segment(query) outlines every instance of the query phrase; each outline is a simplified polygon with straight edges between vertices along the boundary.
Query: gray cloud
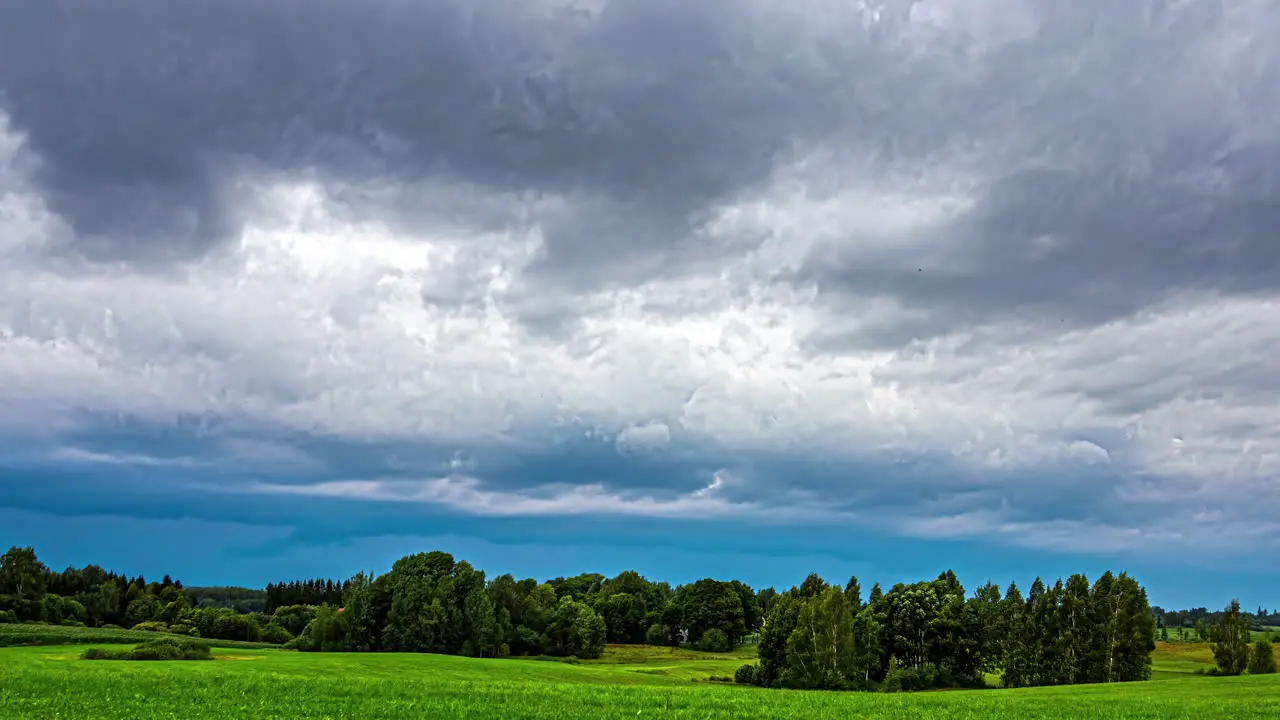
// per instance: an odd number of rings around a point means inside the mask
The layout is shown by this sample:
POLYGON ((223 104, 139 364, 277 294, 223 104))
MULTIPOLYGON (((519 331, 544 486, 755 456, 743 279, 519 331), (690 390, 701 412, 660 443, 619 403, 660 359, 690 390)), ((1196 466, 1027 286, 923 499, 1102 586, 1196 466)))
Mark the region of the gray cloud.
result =
POLYGON ((1277 298, 1280 294, 1280 48, 1280 14, 1271 2, 1056 0, 714 1, 597 0, 566 8, 553 2, 356 0, 17 2, 0 15, 0 422, 6 430, 37 427, 59 462, 142 464, 181 460, 203 468, 218 453, 326 480, 467 475, 473 485, 436 488, 484 501, 593 487, 583 508, 647 496, 742 504, 831 506, 919 534, 973 535, 1045 522, 1059 540, 1075 529, 1134 544, 1186 525, 1188 542, 1203 539, 1223 509, 1246 504, 1251 518, 1278 511, 1264 493, 1278 471, 1277 298), (200 417, 228 433, 217 448, 133 448, 100 421, 113 416, 160 428, 200 417), (335 467, 324 454, 347 443, 367 443, 359 464, 335 467))
MULTIPOLYGON (((247 169, 316 170, 336 184, 450 178, 498 191, 548 193, 566 197, 578 209, 534 218, 548 226, 548 264, 613 264, 632 247, 676 244, 701 206, 768 175, 774 151, 796 133, 813 132, 824 103, 801 105, 805 90, 768 76, 786 66, 735 65, 733 52, 749 50, 722 21, 722 8, 647 2, 610 3, 600 13, 539 12, 540 3, 348 1, 236 3, 191 0, 108 4, 76 1, 9 3, 0 32, 0 79, 4 108, 44 162, 37 177, 54 209, 72 220, 87 255, 136 259, 191 258, 234 235, 243 222, 236 178, 247 169)), ((427 203, 410 196, 398 198, 401 213, 427 203)))

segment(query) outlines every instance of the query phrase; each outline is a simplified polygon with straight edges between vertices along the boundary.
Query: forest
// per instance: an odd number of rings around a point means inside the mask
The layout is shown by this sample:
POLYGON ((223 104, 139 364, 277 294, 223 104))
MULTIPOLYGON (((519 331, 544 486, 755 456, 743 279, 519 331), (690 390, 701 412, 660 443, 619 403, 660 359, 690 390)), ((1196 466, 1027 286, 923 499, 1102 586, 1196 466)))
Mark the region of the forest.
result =
MULTIPOLYGON (((1050 583, 1036 577, 1025 589, 985 584, 968 593, 951 570, 929 580, 864 590, 858 577, 832 585, 815 573, 785 591, 708 578, 675 587, 628 570, 613 577, 590 573, 541 581, 504 575, 488 579, 482 570, 441 551, 412 554, 397 560, 385 574, 359 574, 346 580, 313 579, 272 583, 263 590, 236 588, 189 588, 167 576, 157 582, 107 571, 97 565, 53 571, 40 562, 32 548, 12 548, 0 558, 0 621, 117 626, 217 639, 263 641, 306 652, 421 652, 479 657, 544 656, 585 659, 599 657, 607 644, 668 645, 720 653, 748 643, 757 645, 758 662, 741 667, 734 678, 739 683, 785 688, 910 690, 984 685, 984 677, 997 676, 1005 687, 1122 682, 1148 679, 1159 618, 1178 619, 1179 615, 1150 607, 1146 591, 1133 576, 1108 572, 1091 581, 1079 574, 1050 583)), ((1248 625, 1236 605, 1235 615, 1217 613, 1218 625, 1248 625)))

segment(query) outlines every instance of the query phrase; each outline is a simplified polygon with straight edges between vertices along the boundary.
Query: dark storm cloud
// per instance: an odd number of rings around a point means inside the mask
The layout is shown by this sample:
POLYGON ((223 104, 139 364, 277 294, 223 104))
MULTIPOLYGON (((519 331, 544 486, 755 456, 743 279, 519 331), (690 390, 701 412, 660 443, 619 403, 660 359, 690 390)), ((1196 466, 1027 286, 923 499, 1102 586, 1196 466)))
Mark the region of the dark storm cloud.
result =
POLYGON ((1015 43, 977 62, 976 82, 968 86, 971 109, 956 122, 976 149, 976 203, 969 211, 911 247, 933 246, 918 257, 891 250, 875 255, 857 247, 818 254, 794 279, 818 282, 824 302, 837 310, 868 296, 891 297, 912 315, 854 339, 829 336, 814 339, 823 349, 870 342, 890 346, 985 321, 1014 319, 1050 323, 1053 329, 1098 325, 1187 290, 1250 294, 1280 288, 1280 143, 1275 119, 1280 103, 1280 53, 1266 39, 1280 29, 1280 12, 1249 4, 1136 2, 1132 3, 1037 3, 1041 27, 1029 43, 1015 43))
MULTIPOLYGON (((37 177, 54 209, 74 223, 85 254, 101 258, 166 259, 197 256, 237 231, 248 196, 233 183, 239 171, 316 169, 335 182, 453 179, 497 192, 551 192, 582 200, 583 210, 548 218, 550 263, 599 263, 638 244, 667 246, 682 239, 689 218, 704 204, 768 175, 774 151, 796 135, 820 131, 823 99, 804 97, 804 83, 768 74, 779 68, 734 66, 731 51, 734 38, 715 7, 664 2, 612 2, 600 16, 501 2, 341 2, 166 0, 119 2, 21 0, 0 9, 0 104, 44 163, 37 177)), ((401 197, 401 211, 430 202, 401 197)))

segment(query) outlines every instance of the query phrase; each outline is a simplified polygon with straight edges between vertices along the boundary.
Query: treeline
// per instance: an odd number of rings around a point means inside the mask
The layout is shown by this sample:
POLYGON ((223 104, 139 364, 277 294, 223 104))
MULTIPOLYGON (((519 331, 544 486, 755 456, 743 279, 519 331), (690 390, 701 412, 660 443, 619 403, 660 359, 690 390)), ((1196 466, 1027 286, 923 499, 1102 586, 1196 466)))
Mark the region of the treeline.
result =
POLYGON ((130 577, 106 570, 96 565, 52 571, 40 561, 31 547, 13 547, 0 557, 0 622, 39 622, 63 625, 84 625, 96 627, 119 627, 166 632, 216 639, 286 643, 293 637, 271 618, 259 613, 243 613, 236 607, 222 606, 223 601, 235 605, 235 588, 188 588, 166 575, 160 582, 148 581, 143 576, 130 577))
POLYGON ((778 597, 765 620, 758 650, 760 665, 740 667, 735 680, 760 686, 815 689, 868 689, 874 685, 893 690, 982 686, 984 673, 1001 673, 1005 687, 1134 681, 1150 678, 1150 653, 1154 648, 1154 624, 1145 591, 1130 575, 1105 573, 1091 586, 1082 574, 1048 587, 1037 577, 1024 597, 1015 583, 1003 594, 990 582, 968 596, 954 574, 947 570, 934 581, 895 585, 885 594, 876 583, 864 605, 858 578, 851 578, 843 589, 830 586, 815 574, 778 597))
POLYGON ((200 608, 228 608, 240 613, 271 613, 265 607, 267 603, 267 593, 261 589, 254 589, 235 586, 207 586, 203 587, 186 587, 185 591, 192 606, 200 608))
POLYGON ((313 605, 318 606, 323 604, 340 605, 348 585, 349 581, 336 582, 331 579, 309 579, 307 580, 268 584, 263 595, 264 603, 261 610, 267 614, 271 614, 281 607, 295 605, 313 605))
POLYGON ((1036 578, 1025 594, 1013 583, 1004 592, 989 582, 969 595, 950 570, 931 581, 897 584, 884 593, 877 582, 865 598, 858 578, 833 587, 815 573, 784 593, 708 578, 676 587, 628 571, 611 578, 592 573, 543 581, 504 575, 488 580, 484 572, 441 551, 401 557, 384 575, 360 574, 346 581, 319 580, 273 583, 262 592, 263 612, 236 613, 233 608, 197 606, 253 599, 227 587, 189 594, 176 580, 153 583, 108 573, 95 566, 52 573, 41 565, 30 548, 13 548, 0 559, 0 608, 16 620, 120 625, 214 638, 276 642, 304 651, 379 652, 425 652, 484 657, 541 655, 598 658, 607 643, 686 646, 709 651, 729 651, 758 632, 758 664, 741 667, 735 680, 766 687, 905 690, 983 685, 984 675, 999 674, 1007 687, 1131 681, 1149 678, 1156 620, 1145 591, 1130 575, 1106 573, 1092 583, 1080 574, 1048 585, 1036 578))
MULTIPOLYGON (((1203 630, 1218 624, 1226 614, 1227 610, 1211 611, 1203 607, 1178 610, 1169 610, 1156 606, 1151 609, 1159 629, 1176 629, 1181 628, 1203 630)), ((1261 631, 1280 626, 1280 611, 1268 610, 1260 606, 1251 614, 1240 609, 1240 615, 1252 630, 1261 631)))
POLYGON ((704 579, 673 590, 668 583, 654 583, 629 570, 609 579, 594 573, 543 582, 503 575, 486 582, 484 572, 439 551, 407 556, 397 561, 388 573, 375 577, 361 573, 348 582, 342 609, 322 608, 293 646, 303 650, 427 652, 485 657, 532 655, 600 657, 607 642, 675 645, 695 638, 697 646, 710 650, 730 650, 762 620, 755 592, 745 584, 704 579))

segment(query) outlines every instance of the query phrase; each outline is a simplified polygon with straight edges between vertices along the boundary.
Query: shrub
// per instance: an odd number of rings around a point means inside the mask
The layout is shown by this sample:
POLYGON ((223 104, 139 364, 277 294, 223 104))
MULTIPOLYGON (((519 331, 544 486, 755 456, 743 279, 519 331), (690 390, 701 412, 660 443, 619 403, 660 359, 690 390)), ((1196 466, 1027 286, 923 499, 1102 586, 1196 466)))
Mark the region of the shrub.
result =
POLYGON ((728 652, 733 649, 732 644, 728 636, 723 630, 716 628, 712 628, 704 631, 698 648, 707 652, 728 652))
POLYGON ((15 624, 18 622, 15 614, 9 610, 0 610, 0 624, 15 624))
POLYGON ((926 666, 919 668, 896 667, 889 672, 884 681, 882 688, 885 692, 910 692, 930 689, 939 686, 937 674, 933 667, 926 666))
POLYGON ((502 643, 499 647, 498 652, 498 657, 503 658, 509 657, 511 654, 510 646, 506 643, 502 643))
POLYGON ((138 631, 167 633, 171 631, 170 627, 164 623, 159 621, 145 621, 132 626, 132 630, 138 631))
POLYGON ((652 645, 669 645, 670 643, 668 628, 664 625, 655 623, 649 627, 646 633, 646 643, 652 645))
POLYGON ((757 684, 758 680, 758 675, 757 666, 750 664, 744 664, 735 670, 734 678, 734 682, 738 684, 751 685, 757 684))
POLYGON ((1248 673, 1252 675, 1259 674, 1273 674, 1277 672, 1277 666, 1272 645, 1270 641, 1264 638, 1256 641, 1252 649, 1248 662, 1248 673))
POLYGON ((81 655, 82 659, 91 660, 211 660, 212 656, 208 644, 199 640, 188 638, 172 638, 166 637, 140 644, 132 649, 115 651, 98 648, 90 648, 81 655))
POLYGON ((285 644, 293 640, 294 636, 286 629, 273 621, 260 628, 260 641, 275 644, 285 644))

